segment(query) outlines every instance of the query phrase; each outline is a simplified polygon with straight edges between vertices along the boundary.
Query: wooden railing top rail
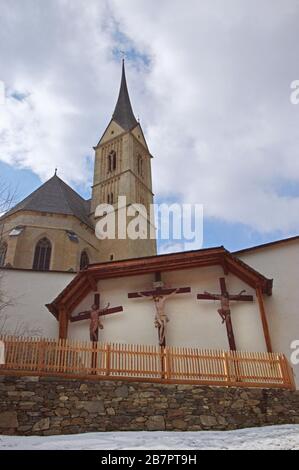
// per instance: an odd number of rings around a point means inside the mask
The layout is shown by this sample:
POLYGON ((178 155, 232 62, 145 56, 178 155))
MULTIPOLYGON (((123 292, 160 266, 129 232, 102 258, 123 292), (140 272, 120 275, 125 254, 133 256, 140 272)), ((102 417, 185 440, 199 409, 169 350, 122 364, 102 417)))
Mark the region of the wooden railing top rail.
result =
POLYGON ((59 376, 95 379, 118 379, 151 381, 165 383, 184 383, 223 386, 280 388, 295 389, 293 372, 285 356, 278 353, 213 350, 205 349, 181 347, 170 347, 162 348, 158 346, 108 343, 93 343, 85 341, 47 339, 6 336, 0 335, 0 339, 5 345, 5 364, 0 365, 0 374, 39 375, 55 375, 59 376))

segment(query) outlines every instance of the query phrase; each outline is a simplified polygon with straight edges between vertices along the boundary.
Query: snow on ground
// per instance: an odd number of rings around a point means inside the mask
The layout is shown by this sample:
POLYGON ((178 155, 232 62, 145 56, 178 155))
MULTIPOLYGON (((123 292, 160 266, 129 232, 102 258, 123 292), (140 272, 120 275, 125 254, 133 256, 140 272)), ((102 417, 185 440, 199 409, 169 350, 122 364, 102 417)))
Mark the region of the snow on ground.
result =
POLYGON ((164 450, 179 449, 183 450, 226 449, 262 449, 299 450, 299 425, 285 425, 229 431, 167 432, 106 432, 44 437, 26 437, 0 436, 0 450, 7 450, 74 450, 90 449, 97 450, 116 450, 145 449, 164 450))

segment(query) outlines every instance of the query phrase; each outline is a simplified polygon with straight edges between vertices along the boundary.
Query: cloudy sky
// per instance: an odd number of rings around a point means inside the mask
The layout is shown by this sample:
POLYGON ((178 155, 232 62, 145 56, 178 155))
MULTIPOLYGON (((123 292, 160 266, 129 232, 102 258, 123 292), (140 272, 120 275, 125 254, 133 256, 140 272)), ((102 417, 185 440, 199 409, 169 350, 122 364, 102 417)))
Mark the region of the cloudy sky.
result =
POLYGON ((157 1, 141 0, 0 0, 0 79, 5 85, 6 100, 0 107, 0 179, 5 178, 17 187, 19 199, 23 197, 52 175, 56 166, 60 176, 88 198, 92 181, 93 155, 92 146, 96 144, 111 116, 117 98, 120 76, 120 49, 127 52, 127 76, 133 108, 143 127, 153 156, 153 182, 157 201, 199 203, 204 204, 204 246, 224 244, 227 248, 236 249, 299 233, 299 105, 290 103, 291 83, 299 78, 299 0, 163 0, 157 1))

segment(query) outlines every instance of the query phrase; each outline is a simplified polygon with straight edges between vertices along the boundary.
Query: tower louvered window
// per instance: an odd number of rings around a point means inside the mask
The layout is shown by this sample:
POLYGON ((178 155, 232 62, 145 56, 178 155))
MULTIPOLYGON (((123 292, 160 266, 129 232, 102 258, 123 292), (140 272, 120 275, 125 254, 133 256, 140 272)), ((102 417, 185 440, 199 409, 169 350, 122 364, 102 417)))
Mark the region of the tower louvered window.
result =
POLYGON ((114 195, 111 191, 111 193, 108 193, 107 198, 107 203, 113 205, 114 203, 114 195))
POLYGON ((141 155, 138 155, 137 160, 137 167, 138 173, 142 178, 143 176, 143 159, 141 155))
POLYGON ((110 172, 116 170, 116 165, 117 161, 116 152, 113 150, 109 153, 108 158, 108 172, 110 172))

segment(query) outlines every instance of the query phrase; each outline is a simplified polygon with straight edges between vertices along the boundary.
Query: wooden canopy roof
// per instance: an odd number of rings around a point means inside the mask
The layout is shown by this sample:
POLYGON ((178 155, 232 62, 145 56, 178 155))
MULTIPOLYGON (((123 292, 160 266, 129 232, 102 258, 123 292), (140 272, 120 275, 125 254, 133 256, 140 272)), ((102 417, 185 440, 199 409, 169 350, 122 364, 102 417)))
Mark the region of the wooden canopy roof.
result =
POLYGON ((262 293, 272 295, 272 286, 273 280, 267 278, 233 255, 222 246, 220 247, 212 248, 140 258, 103 263, 91 264, 83 270, 78 273, 75 277, 53 301, 46 305, 49 311, 58 319, 60 310, 65 310, 70 314, 83 299, 91 292, 97 290, 97 282, 102 279, 115 278, 139 275, 158 272, 163 272, 209 266, 218 265, 222 267, 225 274, 231 273, 235 275, 253 288, 259 287, 262 293))

